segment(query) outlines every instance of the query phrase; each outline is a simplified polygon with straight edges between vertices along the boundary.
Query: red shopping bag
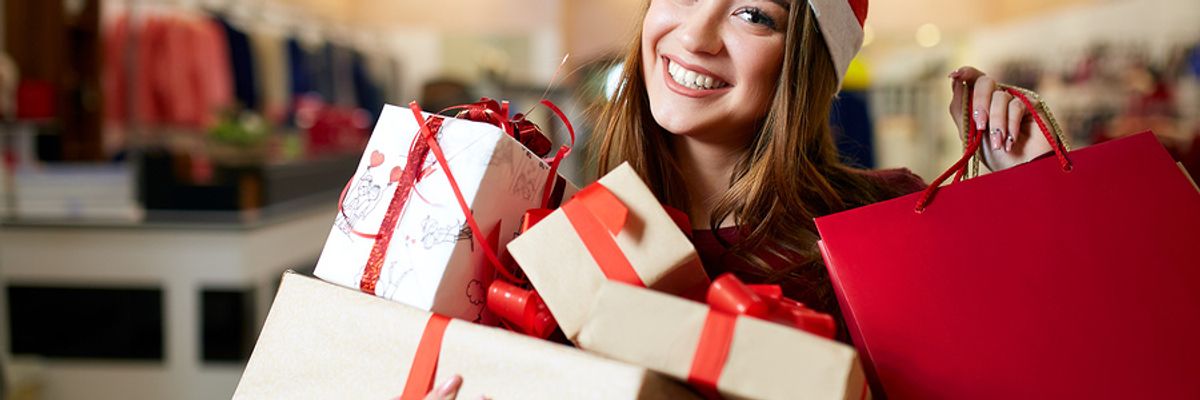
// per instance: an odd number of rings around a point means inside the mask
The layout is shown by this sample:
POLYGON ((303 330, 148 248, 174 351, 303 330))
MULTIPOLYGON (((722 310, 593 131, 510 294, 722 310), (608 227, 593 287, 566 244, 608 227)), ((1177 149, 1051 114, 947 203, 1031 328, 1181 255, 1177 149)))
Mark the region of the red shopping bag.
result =
MULTIPOLYGON (((1149 132, 1067 153, 1056 140, 1056 156, 938 189, 936 181, 929 191, 816 219, 822 249, 851 335, 863 358, 875 393, 894 399, 1028 399, 1051 398, 1123 399, 1200 399, 1200 224, 1200 193, 1149 132)), ((964 169, 968 155, 938 180, 964 169)), ((967 154, 973 154, 983 135, 977 133, 967 154)))

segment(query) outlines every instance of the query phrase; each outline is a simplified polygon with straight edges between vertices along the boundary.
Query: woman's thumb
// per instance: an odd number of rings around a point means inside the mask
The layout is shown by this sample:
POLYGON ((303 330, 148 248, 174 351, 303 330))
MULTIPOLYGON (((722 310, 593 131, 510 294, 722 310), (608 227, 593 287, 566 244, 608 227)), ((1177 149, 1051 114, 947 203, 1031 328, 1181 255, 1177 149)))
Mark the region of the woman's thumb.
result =
POLYGON ((454 400, 462 384, 462 377, 458 375, 454 375, 449 379, 436 387, 426 396, 426 400, 454 400))

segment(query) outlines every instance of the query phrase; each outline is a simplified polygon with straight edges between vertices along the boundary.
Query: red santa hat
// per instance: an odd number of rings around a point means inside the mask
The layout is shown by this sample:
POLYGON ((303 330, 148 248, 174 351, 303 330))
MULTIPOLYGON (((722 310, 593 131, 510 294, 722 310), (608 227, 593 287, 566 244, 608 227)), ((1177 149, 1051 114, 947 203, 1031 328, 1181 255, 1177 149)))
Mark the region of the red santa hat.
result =
POLYGON ((825 39, 837 72, 840 86, 850 64, 862 46, 864 35, 864 25, 867 14, 868 0, 808 0, 816 16, 818 25, 825 39))

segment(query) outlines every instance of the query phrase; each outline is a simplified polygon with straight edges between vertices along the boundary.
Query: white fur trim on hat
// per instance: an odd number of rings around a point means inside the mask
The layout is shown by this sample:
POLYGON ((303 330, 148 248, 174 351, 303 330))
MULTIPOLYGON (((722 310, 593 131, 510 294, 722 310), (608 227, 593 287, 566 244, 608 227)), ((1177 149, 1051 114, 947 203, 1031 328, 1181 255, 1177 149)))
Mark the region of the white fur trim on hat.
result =
POLYGON ((862 46, 864 35, 863 26, 848 0, 808 0, 816 16, 818 24, 828 46, 838 77, 838 82, 840 87, 850 64, 862 46))

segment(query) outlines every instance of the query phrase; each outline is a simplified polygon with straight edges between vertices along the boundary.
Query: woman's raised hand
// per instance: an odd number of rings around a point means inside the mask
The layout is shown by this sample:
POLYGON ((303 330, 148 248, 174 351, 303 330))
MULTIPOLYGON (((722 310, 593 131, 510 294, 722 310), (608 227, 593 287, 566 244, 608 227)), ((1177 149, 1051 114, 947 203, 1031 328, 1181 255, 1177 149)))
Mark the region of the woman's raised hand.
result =
MULTIPOLYGON (((1041 130, 1031 117, 1031 113, 1037 111, 1028 109, 1024 103, 999 87, 998 82, 974 67, 964 66, 950 73, 949 77, 952 81, 953 98, 949 109, 951 116, 960 132, 963 130, 963 103, 967 95, 971 95, 973 108, 970 112, 970 122, 986 134, 983 146, 984 163, 993 171, 1005 169, 1031 160, 1053 149, 1041 130)), ((1037 109, 1037 99, 1030 98, 1037 109)))

